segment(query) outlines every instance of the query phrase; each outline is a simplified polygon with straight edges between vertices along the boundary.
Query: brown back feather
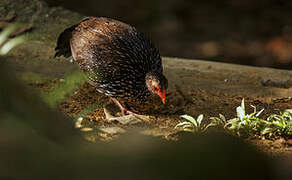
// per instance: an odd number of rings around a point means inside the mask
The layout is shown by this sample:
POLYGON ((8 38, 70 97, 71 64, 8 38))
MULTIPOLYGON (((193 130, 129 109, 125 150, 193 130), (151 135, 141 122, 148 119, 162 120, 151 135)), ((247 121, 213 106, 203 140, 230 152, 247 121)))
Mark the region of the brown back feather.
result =
POLYGON ((72 37, 72 32, 75 28, 78 25, 74 25, 66 29, 59 35, 57 43, 57 47, 55 49, 55 53, 54 57, 58 57, 63 55, 63 56, 67 58, 71 56, 70 40, 72 37))

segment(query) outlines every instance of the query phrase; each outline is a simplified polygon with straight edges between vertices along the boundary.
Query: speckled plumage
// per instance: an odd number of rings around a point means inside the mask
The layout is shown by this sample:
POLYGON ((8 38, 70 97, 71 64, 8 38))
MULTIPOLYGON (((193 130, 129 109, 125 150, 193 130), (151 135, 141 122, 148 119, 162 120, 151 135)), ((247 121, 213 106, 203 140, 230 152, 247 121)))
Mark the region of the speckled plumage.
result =
POLYGON ((148 97, 152 94, 146 84, 145 79, 147 75, 151 74, 158 77, 164 86, 165 90, 167 87, 167 81, 163 74, 163 70, 160 55, 158 50, 143 34, 139 32, 133 27, 119 21, 107 18, 102 18, 90 17, 83 20, 78 24, 66 29, 60 36, 57 43, 56 52, 55 56, 62 56, 69 57, 71 54, 75 60, 83 71, 85 71, 88 76, 90 83, 94 85, 98 91, 106 95, 117 99, 125 106, 129 107, 132 101, 142 103, 146 101, 148 97))

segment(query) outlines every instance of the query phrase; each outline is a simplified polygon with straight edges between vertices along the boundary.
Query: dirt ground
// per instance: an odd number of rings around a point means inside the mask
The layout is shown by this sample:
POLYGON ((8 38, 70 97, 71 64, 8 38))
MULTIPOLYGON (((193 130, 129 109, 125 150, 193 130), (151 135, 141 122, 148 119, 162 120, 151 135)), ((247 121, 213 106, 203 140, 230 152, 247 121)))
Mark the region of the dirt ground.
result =
MULTIPOLYGON (((85 116, 84 117, 86 126, 90 127, 94 126, 98 127, 120 127, 127 130, 138 128, 141 132, 156 136, 160 136, 167 139, 172 139, 176 140, 176 134, 178 131, 174 128, 177 123, 182 122, 182 119, 178 115, 188 114, 196 116, 200 113, 204 113, 207 117, 216 116, 221 113, 230 118, 235 116, 235 109, 240 103, 242 97, 238 96, 223 96, 211 94, 203 91, 197 91, 189 92, 188 99, 184 99, 180 93, 176 91, 176 92, 168 96, 167 98, 180 103, 180 105, 175 105, 176 109, 173 111, 173 104, 168 104, 167 108, 171 109, 173 112, 166 111, 158 114, 152 115, 149 120, 135 125, 123 125, 121 124, 108 122, 105 118, 103 106, 101 106, 85 116)), ((106 104, 109 102, 108 98, 96 92, 92 86, 86 83, 74 95, 70 96, 66 102, 62 102, 59 106, 60 110, 69 116, 73 118, 77 117, 82 110, 89 105, 97 102, 102 104, 106 104)), ((292 155, 292 139, 277 138, 273 140, 257 139, 248 139, 247 142, 254 144, 262 151, 266 152, 272 155, 292 155)), ((266 114, 275 113, 291 107, 292 101, 291 99, 276 100, 269 103, 256 99, 248 99, 246 103, 256 105, 261 108, 265 108, 266 114)), ((117 134, 111 134, 103 133, 99 135, 101 139, 110 139, 117 134)), ((91 136, 90 140, 95 140, 96 137, 91 136)))
MULTIPOLYGON (((272 113, 278 113, 286 109, 291 108, 292 100, 289 96, 291 90, 290 85, 291 73, 286 71, 225 64, 199 61, 192 61, 169 58, 164 58, 165 73, 169 80, 170 84, 169 92, 167 95, 167 103, 165 106, 157 101, 156 107, 159 111, 149 114, 149 118, 142 122, 132 125, 125 125, 115 122, 109 122, 105 117, 104 110, 104 106, 111 101, 105 96, 96 92, 95 88, 89 84, 85 83, 67 95, 66 99, 58 105, 58 109, 73 119, 83 118, 83 122, 84 127, 95 128, 114 128, 118 127, 124 130, 137 130, 142 133, 175 140, 177 139, 178 130, 174 128, 176 124, 183 121, 179 116, 185 114, 191 115, 196 117, 200 114, 204 114, 205 119, 222 114, 228 119, 236 116, 236 107, 240 105, 242 98, 245 98, 248 112, 252 112, 252 107, 247 105, 254 105, 259 109, 265 108, 263 116, 264 117, 272 113), (87 112, 83 111, 92 104, 96 106, 87 112)), ((260 150, 274 154, 291 154, 292 150, 291 139, 280 139, 271 140, 259 139, 249 139, 247 141, 258 146, 260 150)), ((63 74, 69 73, 56 71, 55 74, 59 78, 48 79, 41 82, 37 82, 33 81, 27 84, 42 92, 50 92, 52 88, 61 81, 66 81, 63 74)), ((98 139, 108 140, 111 139, 121 132, 117 131, 102 133, 98 133, 94 132, 87 132, 85 137, 92 142, 98 139)), ((60 68, 60 71, 71 71, 78 66, 71 64, 65 59, 61 59, 56 60, 57 64, 66 64, 70 67, 65 69, 60 68)))
MULTIPOLYGON (((271 95, 271 88, 264 91, 253 92, 254 88, 259 88, 256 86, 263 86, 263 90, 266 86, 259 82, 257 82, 262 80, 251 73, 254 69, 250 67, 242 67, 250 70, 247 74, 252 77, 259 80, 255 81, 248 81, 252 83, 247 84, 234 79, 227 88, 225 84, 219 85, 208 85, 212 80, 214 84, 218 81, 224 80, 224 76, 214 75, 214 72, 202 73, 201 68, 205 66, 196 61, 198 65, 196 70, 198 74, 203 73, 200 75, 195 75, 185 76, 178 72, 180 69, 166 69, 166 73, 170 81, 170 88, 167 97, 167 104, 159 107, 160 111, 155 114, 151 114, 149 119, 141 123, 133 125, 124 125, 117 123, 109 122, 105 118, 103 107, 109 102, 108 98, 96 92, 93 86, 86 83, 80 88, 64 102, 59 105, 60 110, 72 118, 76 118, 84 108, 97 102, 100 103, 100 106, 85 116, 83 122, 89 127, 95 126, 98 127, 119 127, 128 130, 137 128, 141 132, 156 136, 160 136, 167 139, 176 139, 178 130, 174 128, 176 124, 183 121, 179 116, 185 114, 191 115, 196 117, 200 114, 204 114, 206 119, 213 116, 218 116, 219 112, 227 118, 232 118, 236 116, 236 107, 239 106, 243 96, 246 101, 246 105, 254 105, 259 109, 265 108, 263 117, 273 113, 278 113, 286 109, 291 108, 292 100, 290 97, 283 97, 278 95, 292 90, 289 88, 279 88, 273 89, 278 90, 278 94, 271 95), (182 83, 182 79, 187 79, 186 77, 190 78, 186 81, 194 82, 185 88, 182 83), (180 78, 171 79, 171 74, 179 74, 180 78), (253 93, 249 96, 243 93, 253 93)), ((262 151, 274 154, 292 154, 292 148, 291 139, 278 138, 273 140, 257 139, 252 139, 246 140, 259 147, 262 151)), ((100 136, 105 139, 115 137, 115 133, 111 135, 105 133, 100 136)), ((252 112, 251 106, 247 107, 248 112, 252 112)), ((262 72, 256 71, 260 74, 262 72)), ((269 71, 275 71, 271 69, 269 71)))
MULTIPOLYGON (((176 140, 179 135, 178 130, 174 128, 176 124, 183 121, 179 116, 185 114, 196 117, 200 114, 204 114, 206 121, 209 117, 216 116, 221 113, 228 119, 236 116, 236 107, 240 105, 242 98, 245 98, 248 112, 252 112, 252 108, 248 105, 255 105, 258 109, 265 108, 263 116, 264 117, 272 113, 278 113, 284 110, 292 107, 292 101, 291 97, 292 91, 292 72, 288 71, 265 68, 260 68, 195 60, 187 60, 175 58, 163 58, 164 70, 169 82, 169 88, 165 107, 159 101, 155 106, 155 111, 144 121, 131 125, 123 125, 116 122, 110 122, 105 119, 104 110, 104 106, 109 103, 108 98, 96 92, 94 88, 87 83, 78 83, 80 77, 69 78, 78 70, 77 64, 69 63, 68 59, 63 58, 53 59, 56 38, 60 32, 78 19, 83 19, 80 15, 73 14, 71 20, 59 18, 62 17, 68 17, 69 11, 60 11, 56 8, 48 9, 44 8, 39 14, 40 19, 35 21, 32 30, 27 35, 31 40, 16 48, 5 58, 12 63, 11 68, 25 83, 40 92, 41 97, 52 97, 55 103, 55 108, 72 118, 72 120, 77 121, 79 117, 83 117, 82 126, 88 128, 93 128, 93 130, 84 129, 85 138, 91 141, 99 139, 107 140, 112 138, 125 131, 135 130, 141 133, 176 140), (60 92, 60 94, 52 94, 55 92, 60 92), (44 22, 40 18, 45 18, 44 22)), ((287 155, 292 153, 292 148, 291 139, 278 139, 272 140, 252 139, 247 141, 258 146, 258 149, 270 153, 274 155, 283 154, 287 155)))

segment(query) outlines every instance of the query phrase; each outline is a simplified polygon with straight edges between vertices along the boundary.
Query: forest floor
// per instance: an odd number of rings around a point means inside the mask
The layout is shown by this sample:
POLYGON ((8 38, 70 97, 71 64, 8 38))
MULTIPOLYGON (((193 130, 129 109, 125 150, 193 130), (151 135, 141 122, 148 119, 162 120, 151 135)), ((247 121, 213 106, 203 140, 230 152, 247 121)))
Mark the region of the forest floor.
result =
MULTIPOLYGON (((252 108, 248 105, 254 105, 259 109, 265 108, 263 117, 283 111, 292 107, 292 72, 267 68, 262 68, 194 60, 188 60, 176 58, 163 58, 164 71, 169 81, 169 91, 166 105, 158 104, 154 113, 149 114, 143 121, 132 124, 122 124, 115 121, 110 121, 105 118, 104 106, 110 103, 109 99, 97 92, 94 87, 88 84, 82 72, 78 69, 77 65, 64 58, 53 58, 57 36, 61 33, 63 29, 83 19, 80 15, 57 8, 48 8, 40 4, 33 4, 31 8, 43 9, 38 11, 28 11, 24 14, 37 18, 30 23, 32 27, 25 36, 30 40, 11 51, 7 58, 11 63, 11 70, 26 84, 37 90, 42 98, 52 107, 62 112, 76 121, 81 119, 85 138, 90 141, 103 140, 109 140, 121 133, 132 130, 151 135, 177 141, 177 134, 181 131, 174 127, 184 120, 179 116, 186 114, 196 117, 203 113, 206 119, 222 114, 228 119, 236 116, 236 108, 244 97, 247 105, 247 111, 251 112, 252 108)), ((277 138, 268 140, 252 138, 246 140, 257 146, 259 150, 275 155, 292 155, 292 139, 277 138)), ((19 21, 27 26, 27 20, 17 16, 11 23, 19 21)))

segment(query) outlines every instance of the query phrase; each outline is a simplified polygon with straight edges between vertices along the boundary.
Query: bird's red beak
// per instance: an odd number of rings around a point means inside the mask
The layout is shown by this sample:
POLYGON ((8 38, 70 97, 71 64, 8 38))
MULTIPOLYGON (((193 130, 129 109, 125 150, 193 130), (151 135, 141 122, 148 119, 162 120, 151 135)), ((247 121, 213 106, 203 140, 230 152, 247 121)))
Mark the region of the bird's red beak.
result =
POLYGON ((161 90, 158 94, 160 97, 164 105, 166 101, 166 93, 164 89, 161 93, 161 90))

